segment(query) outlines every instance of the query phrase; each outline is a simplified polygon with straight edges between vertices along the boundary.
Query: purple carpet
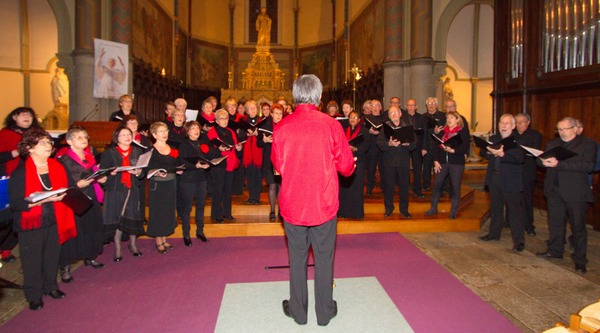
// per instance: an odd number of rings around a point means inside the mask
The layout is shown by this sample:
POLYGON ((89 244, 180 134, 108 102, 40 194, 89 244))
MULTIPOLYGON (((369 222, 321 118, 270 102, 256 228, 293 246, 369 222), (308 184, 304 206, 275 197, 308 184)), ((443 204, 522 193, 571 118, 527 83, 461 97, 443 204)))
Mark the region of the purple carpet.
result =
MULTIPOLYGON (((265 270, 265 266, 287 265, 287 252, 284 237, 245 237, 240 238, 215 238, 206 243, 195 241, 192 248, 184 247, 181 239, 173 239, 174 250, 165 255, 158 254, 154 248, 154 240, 140 240, 140 249, 145 256, 137 258, 126 252, 122 261, 117 263, 112 261, 112 246, 108 247, 99 260, 107 265, 98 271, 88 267, 81 267, 74 272, 74 282, 59 286, 67 295, 66 299, 56 300, 44 297, 45 307, 40 311, 24 310, 0 328, 4 332, 210 332, 214 330, 224 289, 226 283, 273 281, 285 281, 288 277, 288 269, 265 270)), ((519 332, 518 328, 399 234, 386 234, 342 235, 338 236, 335 264, 335 278, 375 276, 386 291, 415 332, 519 332)), ((281 295, 282 300, 289 295, 281 295)))

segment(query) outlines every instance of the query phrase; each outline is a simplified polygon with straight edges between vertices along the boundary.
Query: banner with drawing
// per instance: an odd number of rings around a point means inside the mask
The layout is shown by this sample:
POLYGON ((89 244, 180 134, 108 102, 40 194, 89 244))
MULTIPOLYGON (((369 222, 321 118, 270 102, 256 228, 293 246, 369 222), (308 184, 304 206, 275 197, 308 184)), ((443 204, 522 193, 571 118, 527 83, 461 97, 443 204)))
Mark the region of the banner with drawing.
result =
POLYGON ((122 95, 128 92, 129 55, 128 50, 128 45, 100 39, 95 39, 94 44, 95 62, 94 79, 93 98, 106 98, 117 99, 122 95))

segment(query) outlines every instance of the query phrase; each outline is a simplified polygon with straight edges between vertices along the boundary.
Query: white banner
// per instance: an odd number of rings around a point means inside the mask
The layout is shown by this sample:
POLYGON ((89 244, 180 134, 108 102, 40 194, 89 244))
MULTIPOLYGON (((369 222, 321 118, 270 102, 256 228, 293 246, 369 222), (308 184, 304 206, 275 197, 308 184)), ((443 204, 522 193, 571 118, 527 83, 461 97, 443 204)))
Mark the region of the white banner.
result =
POLYGON ((108 98, 117 99, 122 95, 128 93, 128 76, 129 70, 128 66, 129 62, 128 55, 128 45, 100 39, 94 39, 95 51, 95 62, 94 81, 93 98, 108 98))

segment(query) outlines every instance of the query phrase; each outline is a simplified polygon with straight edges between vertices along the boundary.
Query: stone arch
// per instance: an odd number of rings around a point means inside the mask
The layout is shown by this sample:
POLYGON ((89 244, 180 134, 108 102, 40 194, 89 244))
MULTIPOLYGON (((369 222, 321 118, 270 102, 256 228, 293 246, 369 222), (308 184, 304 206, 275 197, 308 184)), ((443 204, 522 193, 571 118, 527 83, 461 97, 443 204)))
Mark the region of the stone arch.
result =
POLYGON ((484 4, 494 8, 494 0, 454 0, 447 5, 442 13, 438 22, 434 38, 435 48, 435 56, 436 61, 446 61, 446 50, 447 34, 452 23, 457 14, 466 6, 472 4, 484 4))
POLYGON ((71 16, 70 12, 65 0, 47 0, 54 13, 57 25, 58 39, 58 46, 57 55, 59 59, 60 65, 62 67, 70 69, 72 62, 70 59, 70 55, 73 49, 73 30, 71 16))

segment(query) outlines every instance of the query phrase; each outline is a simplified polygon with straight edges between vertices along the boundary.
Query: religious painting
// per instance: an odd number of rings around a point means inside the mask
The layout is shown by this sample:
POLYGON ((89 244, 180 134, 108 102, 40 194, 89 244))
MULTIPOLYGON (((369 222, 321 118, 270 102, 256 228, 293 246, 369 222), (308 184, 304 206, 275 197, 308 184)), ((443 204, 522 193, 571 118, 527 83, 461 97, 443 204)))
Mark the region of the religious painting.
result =
POLYGON ((135 58, 141 59, 145 62, 149 63, 154 67, 160 69, 165 68, 168 73, 172 73, 172 48, 173 22, 168 14, 153 0, 133 0, 132 17, 133 22, 132 35, 132 53, 135 58))
POLYGON ((122 95, 127 93, 128 89, 129 58, 128 45, 100 39, 94 39, 95 68, 94 73, 93 98, 106 98, 117 99, 122 95))
MULTIPOLYGON (((285 75, 285 88, 290 90, 293 83, 293 55, 292 50, 271 49, 270 52, 272 55, 279 68, 285 75)), ((234 89, 243 89, 242 78, 242 73, 247 69, 248 65, 251 61, 256 50, 255 48, 240 48, 235 50, 235 56, 234 61, 235 65, 234 80, 234 89)))
POLYGON ((179 36, 176 40, 175 49, 176 49, 175 62, 176 60, 175 67, 175 77, 179 80, 186 82, 187 63, 186 58, 187 60, 187 34, 183 31, 182 31, 180 25, 178 31, 179 36))
POLYGON ((207 88, 215 88, 219 89, 228 87, 228 47, 210 43, 194 39, 192 43, 191 80, 192 86, 207 88))
POLYGON ((369 68, 374 68, 374 64, 381 64, 384 58, 385 36, 385 5, 383 0, 375 0, 361 13, 355 21, 350 23, 350 57, 348 66, 351 67, 355 64, 361 69, 365 71, 369 68))
POLYGON ((324 87, 328 87, 331 83, 333 68, 331 58, 332 48, 331 43, 319 46, 302 49, 300 49, 300 62, 301 66, 300 75, 307 74, 314 74, 320 79, 324 87))

